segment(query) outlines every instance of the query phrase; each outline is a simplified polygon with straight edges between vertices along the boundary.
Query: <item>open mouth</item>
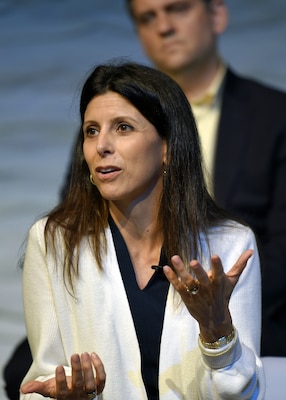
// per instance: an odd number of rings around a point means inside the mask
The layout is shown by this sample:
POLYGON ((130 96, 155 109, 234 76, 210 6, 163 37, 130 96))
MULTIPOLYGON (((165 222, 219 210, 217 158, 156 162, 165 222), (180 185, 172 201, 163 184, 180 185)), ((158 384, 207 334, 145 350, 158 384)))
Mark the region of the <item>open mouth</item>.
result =
POLYGON ((96 168, 97 175, 98 174, 102 176, 112 176, 121 170, 120 169, 120 168, 112 166, 111 166, 104 168, 100 167, 96 168))
POLYGON ((106 169, 101 169, 97 172, 100 172, 102 174, 106 174, 111 173, 116 171, 118 170, 113 168, 110 168, 106 169))

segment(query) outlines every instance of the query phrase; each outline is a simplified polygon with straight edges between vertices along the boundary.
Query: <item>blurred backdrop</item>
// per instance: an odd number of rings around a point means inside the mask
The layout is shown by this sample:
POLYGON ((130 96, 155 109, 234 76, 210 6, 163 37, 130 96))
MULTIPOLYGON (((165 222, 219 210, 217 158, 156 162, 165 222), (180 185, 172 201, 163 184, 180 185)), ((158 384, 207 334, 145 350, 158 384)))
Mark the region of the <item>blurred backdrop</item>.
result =
MULTIPOLYGON (((125 0, 0 0, 0 287, 0 400, 5 399, 2 377, 2 368, 16 345, 25 334, 25 329, 22 309, 21 272, 17 265, 22 252, 22 245, 29 227, 35 219, 55 205, 67 166, 74 135, 78 127, 78 104, 81 85, 94 65, 117 57, 121 57, 149 64, 141 49, 125 8, 125 0)), ((281 0, 229 0, 230 26, 220 41, 221 50, 225 59, 239 72, 286 90, 286 1, 281 0)))

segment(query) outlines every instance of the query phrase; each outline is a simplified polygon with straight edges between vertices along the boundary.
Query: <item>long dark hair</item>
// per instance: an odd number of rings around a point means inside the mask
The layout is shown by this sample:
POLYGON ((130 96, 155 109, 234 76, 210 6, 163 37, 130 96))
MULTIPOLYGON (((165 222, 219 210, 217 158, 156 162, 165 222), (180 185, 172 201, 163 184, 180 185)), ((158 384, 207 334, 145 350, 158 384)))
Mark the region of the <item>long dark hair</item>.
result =
MULTIPOLYGON (((83 123, 86 107, 95 96, 111 91, 120 94, 136 107, 143 116, 157 129, 158 133, 167 143, 167 172, 164 176, 161 202, 159 206, 158 225, 162 232, 164 247, 168 260, 175 254, 179 254, 186 262, 198 254, 200 233, 207 233, 210 227, 223 220, 224 216, 209 195, 203 177, 199 139, 193 115, 188 101, 180 87, 173 80, 163 73, 150 67, 128 62, 101 65, 95 68, 86 81, 82 90, 80 102, 81 123, 83 123)), ((73 158, 69 191, 66 198, 49 214, 46 226, 46 242, 50 238, 56 253, 56 232, 60 229, 64 242, 64 273, 71 284, 78 273, 78 249, 83 236, 89 236, 97 263, 102 268, 102 255, 106 248, 105 230, 108 225, 108 205, 99 192, 89 181, 89 170, 83 155, 83 133, 81 129, 78 135, 73 158)))

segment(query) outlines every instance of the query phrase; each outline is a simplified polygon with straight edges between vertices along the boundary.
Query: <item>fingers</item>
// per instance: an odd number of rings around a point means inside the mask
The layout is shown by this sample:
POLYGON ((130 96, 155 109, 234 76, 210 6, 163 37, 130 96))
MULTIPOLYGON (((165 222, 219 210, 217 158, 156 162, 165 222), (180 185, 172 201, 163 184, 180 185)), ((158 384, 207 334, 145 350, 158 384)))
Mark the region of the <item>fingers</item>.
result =
POLYGON ((252 255, 253 255, 254 251, 249 249, 242 253, 233 266, 226 274, 224 271, 223 266, 220 257, 217 255, 212 255, 211 260, 212 268, 209 277, 214 285, 219 284, 223 281, 224 274, 228 278, 228 282, 231 284, 232 290, 235 286, 239 279, 239 278, 247 264, 247 262, 252 255))
POLYGON ((190 268, 193 272, 193 276, 189 271, 179 256, 175 255, 171 259, 174 269, 173 269, 168 266, 164 266, 163 270, 167 278, 174 287, 181 295, 185 295, 187 289, 189 289, 193 287, 198 286, 198 280, 200 285, 203 284, 208 285, 208 276, 206 272, 203 268, 198 261, 194 260, 190 262, 190 268))
POLYGON ((106 376, 103 364, 99 357, 94 353, 91 354, 91 356, 87 353, 83 353, 80 358, 78 354, 74 354, 71 359, 72 369, 72 384, 74 391, 82 391, 84 388, 84 392, 89 393, 96 391, 97 393, 101 393, 105 385, 106 376))
MULTIPOLYGON (((31 381, 27 382, 21 386, 21 393, 25 394, 30 393, 37 393, 45 397, 54 398, 60 398, 61 397, 57 397, 56 390, 56 382, 55 378, 52 378, 42 382, 38 381, 31 381)), ((59 370, 58 372, 61 374, 63 372, 59 370)), ((63 370, 64 378, 63 378, 65 381, 65 375, 63 370)))
POLYGON ((71 359, 72 377, 66 377, 64 369, 61 365, 56 368, 56 386, 57 394, 56 398, 60 399, 73 398, 83 398, 87 397, 87 393, 97 392, 98 394, 102 392, 105 385, 106 376, 103 364, 98 356, 93 352, 91 356, 87 353, 83 353, 80 357, 78 354, 72 354, 71 359))
POLYGON ((95 391, 99 394, 103 391, 105 384, 106 376, 103 364, 100 358, 93 352, 90 357, 89 353, 84 353, 80 356, 74 353, 71 357, 72 376, 66 376, 65 370, 63 366, 58 366, 55 371, 55 377, 42 382, 36 381, 30 381, 21 386, 21 392, 24 394, 36 392, 46 397, 57 398, 58 400, 71 398, 76 399, 76 398, 81 399, 87 398, 87 393, 91 393, 95 391))
POLYGON ((195 280, 186 268, 183 262, 179 256, 175 255, 171 259, 174 269, 174 270, 168 266, 164 266, 163 270, 170 283, 172 283, 176 289, 180 289, 180 287, 184 284, 186 285, 191 283, 195 280))
POLYGON ((21 386, 21 393, 25 394, 30 393, 36 392, 42 394, 43 390, 44 383, 43 382, 35 381, 31 381, 27 382, 21 386))
MULTIPOLYGON (((77 354, 73 354, 71 357, 72 377, 72 392, 75 393, 81 394, 85 389, 85 382, 84 375, 85 369, 88 369, 87 365, 86 364, 84 369, 84 365, 82 365, 80 356, 77 354)), ((93 380, 92 384, 93 386, 92 390, 93 389, 95 384, 93 376, 93 372, 92 371, 92 376, 93 380)), ((90 362, 89 365, 90 367, 90 362)))
POLYGON ((90 393, 94 391, 96 387, 96 382, 92 366, 91 359, 88 353, 83 353, 81 356, 81 361, 82 373, 83 381, 81 387, 83 386, 84 387, 86 392, 90 393))
POLYGON ((57 399, 66 398, 69 394, 69 389, 67 383, 66 375, 63 366, 58 366, 56 369, 55 373, 56 383, 56 393, 57 399))
POLYGON ((106 379, 106 375, 105 371, 104 366, 101 360, 97 354, 93 352, 91 355, 91 359, 94 367, 96 371, 96 378, 97 392, 100 393, 103 391, 105 384, 106 379))
POLYGON ((249 259, 252 255, 253 255, 254 251, 250 249, 243 252, 234 265, 227 274, 228 277, 231 277, 240 276, 242 272, 246 266, 249 259))
POLYGON ((191 288, 197 285, 197 283, 206 288, 209 287, 210 283, 215 284, 221 282, 226 274, 233 287, 234 287, 247 264, 247 262, 253 254, 253 250, 250 249, 243 252, 231 269, 225 274, 222 263, 218 255, 213 255, 211 258, 212 269, 208 274, 197 260, 192 260, 189 265, 190 269, 193 273, 193 276, 186 267, 181 259, 178 255, 173 256, 171 260, 174 268, 174 270, 168 266, 164 266, 164 272, 167 278, 177 291, 179 291, 182 295, 182 289, 191 288))

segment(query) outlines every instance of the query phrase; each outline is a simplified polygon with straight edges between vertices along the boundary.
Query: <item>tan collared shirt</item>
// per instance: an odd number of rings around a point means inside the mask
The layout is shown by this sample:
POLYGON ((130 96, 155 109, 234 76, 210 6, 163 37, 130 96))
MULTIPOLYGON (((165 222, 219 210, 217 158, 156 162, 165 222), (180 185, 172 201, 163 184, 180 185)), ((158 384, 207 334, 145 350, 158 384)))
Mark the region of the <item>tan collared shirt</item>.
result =
POLYGON ((217 73, 205 94, 199 99, 191 102, 192 109, 196 122, 200 138, 203 161, 203 166, 208 189, 211 195, 213 194, 213 180, 214 156, 217 137, 217 131, 221 108, 223 83, 226 72, 226 65, 221 61, 217 73))

